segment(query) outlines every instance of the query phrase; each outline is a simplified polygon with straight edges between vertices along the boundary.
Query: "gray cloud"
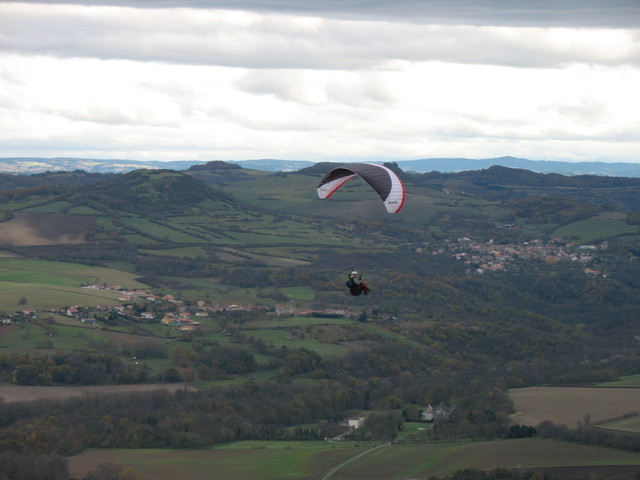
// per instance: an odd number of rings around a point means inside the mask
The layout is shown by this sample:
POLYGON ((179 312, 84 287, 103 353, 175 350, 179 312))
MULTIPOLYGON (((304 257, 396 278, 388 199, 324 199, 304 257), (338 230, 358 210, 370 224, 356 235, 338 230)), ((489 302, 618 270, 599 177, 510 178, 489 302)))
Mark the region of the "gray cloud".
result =
POLYGON ((328 16, 341 18, 400 19, 407 21, 425 23, 509 26, 637 28, 640 20, 640 3, 636 0, 430 0, 314 0, 310 1, 292 0, 86 0, 36 0, 30 3, 126 6, 140 8, 166 8, 183 7, 205 9, 241 10, 306 15, 328 16))
POLYGON ((640 30, 620 33, 625 36, 628 48, 613 55, 608 47, 608 33, 604 31, 579 31, 569 38, 555 41, 546 29, 424 25, 406 22, 362 21, 246 14, 240 18, 227 13, 181 9, 172 10, 116 9, 112 8, 82 9, 42 7, 37 12, 30 8, 7 8, 0 19, 0 50, 25 54, 34 53, 63 57, 88 57, 201 65, 213 65, 248 68, 288 68, 350 70, 378 68, 393 68, 394 62, 431 61, 525 67, 555 67, 577 62, 596 64, 640 64, 640 30))

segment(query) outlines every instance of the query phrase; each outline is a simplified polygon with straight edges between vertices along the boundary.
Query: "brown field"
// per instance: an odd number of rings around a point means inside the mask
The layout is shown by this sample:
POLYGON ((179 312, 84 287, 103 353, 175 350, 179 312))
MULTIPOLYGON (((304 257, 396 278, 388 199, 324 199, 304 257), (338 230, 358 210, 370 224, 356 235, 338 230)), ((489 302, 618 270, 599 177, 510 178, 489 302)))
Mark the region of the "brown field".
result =
POLYGON ((93 221, 93 217, 80 215, 60 214, 17 213, 13 219, 0 223, 0 244, 16 246, 34 246, 64 244, 77 244, 85 242, 85 235, 93 221))
POLYGON ((589 387, 531 387, 510 390, 509 394, 514 403, 516 412, 512 419, 513 423, 536 426, 543 421, 547 420, 573 428, 588 415, 592 423, 597 423, 624 416, 626 414, 640 411, 640 388, 611 388, 589 387))
POLYGON ((160 389, 165 389, 172 392, 184 388, 195 389, 180 383, 164 383, 160 384, 144 384, 122 385, 92 386, 20 386, 16 385, 6 386, 0 386, 0 398, 7 402, 27 401, 43 399, 60 399, 69 398, 75 396, 82 396, 86 394, 103 393, 133 392, 148 391, 160 389))
MULTIPOLYGON (((595 467, 607 466, 611 469, 616 469, 620 466, 639 469, 640 459, 637 453, 538 438, 525 439, 485 441, 481 442, 448 442, 418 445, 394 446, 380 449, 362 457, 344 466, 332 476, 332 480, 382 480, 394 478, 428 478, 433 475, 438 476, 450 475, 457 470, 471 468, 486 471, 498 468, 516 469, 523 473, 534 469, 542 471, 552 468, 564 467, 568 472, 577 467, 583 471, 591 473, 595 467)), ((588 475, 582 479, 589 479, 588 475)))

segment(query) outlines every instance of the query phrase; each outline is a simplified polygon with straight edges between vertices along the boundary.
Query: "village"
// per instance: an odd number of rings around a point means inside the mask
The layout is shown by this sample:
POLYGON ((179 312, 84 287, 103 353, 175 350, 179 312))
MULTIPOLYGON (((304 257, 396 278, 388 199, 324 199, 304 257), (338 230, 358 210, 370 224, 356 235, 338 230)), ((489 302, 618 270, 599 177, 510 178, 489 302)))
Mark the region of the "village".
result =
POLYGON ((313 309, 292 304, 277 304, 271 307, 263 305, 240 305, 234 304, 222 305, 216 302, 200 300, 190 305, 172 295, 156 295, 152 291, 143 289, 129 290, 117 285, 88 284, 80 288, 117 291, 119 304, 90 306, 80 305, 66 306, 42 311, 26 308, 0 317, 0 325, 9 325, 37 319, 44 315, 57 314, 77 319, 82 324, 99 326, 100 321, 108 323, 108 319, 119 317, 129 320, 144 323, 159 323, 184 333, 193 332, 202 326, 202 321, 217 314, 244 314, 248 316, 258 316, 263 315, 279 317, 305 316, 312 317, 338 318, 342 317, 357 319, 362 315, 362 311, 345 309, 313 309))
MULTIPOLYGON (((461 237, 454 240, 449 240, 443 248, 432 251, 432 255, 447 254, 452 254, 455 259, 463 262, 469 266, 469 273, 483 274, 489 272, 505 270, 509 264, 518 260, 535 261, 543 261, 549 264, 553 264, 557 262, 572 262, 586 265, 596 260, 596 253, 608 248, 607 242, 598 245, 590 244, 578 245, 572 242, 565 242, 555 239, 548 241, 537 239, 520 243, 497 243, 492 240, 485 242, 478 242, 466 237, 461 237)), ((605 272, 585 267, 585 274, 591 276, 607 276, 605 272)))

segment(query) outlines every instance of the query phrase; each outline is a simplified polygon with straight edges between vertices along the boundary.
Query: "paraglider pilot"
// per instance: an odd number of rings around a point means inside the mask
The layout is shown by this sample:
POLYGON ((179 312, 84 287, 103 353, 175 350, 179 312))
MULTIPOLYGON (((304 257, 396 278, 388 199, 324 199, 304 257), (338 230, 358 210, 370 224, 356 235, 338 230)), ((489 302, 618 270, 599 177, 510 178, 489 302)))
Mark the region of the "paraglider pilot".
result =
POLYGON ((364 292, 365 296, 369 294, 369 289, 367 285, 362 281, 361 275, 356 271, 352 271, 346 284, 350 291, 351 295, 357 296, 364 292))

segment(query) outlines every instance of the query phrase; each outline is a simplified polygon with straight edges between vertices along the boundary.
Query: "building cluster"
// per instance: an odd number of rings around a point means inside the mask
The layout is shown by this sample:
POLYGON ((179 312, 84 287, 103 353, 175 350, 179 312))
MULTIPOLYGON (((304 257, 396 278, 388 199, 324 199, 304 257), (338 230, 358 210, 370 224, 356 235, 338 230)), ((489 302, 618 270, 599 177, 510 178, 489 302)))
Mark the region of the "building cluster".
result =
MULTIPOLYGON (((183 332, 190 332, 202 325, 202 320, 216 314, 243 312, 249 315, 272 315, 280 317, 301 316, 358 318, 363 312, 344 309, 324 309, 320 310, 302 307, 292 304, 280 304, 270 308, 263 305, 240 305, 236 304, 222 305, 216 302, 200 300, 191 306, 171 295, 158 295, 145 289, 128 290, 115 285, 83 285, 82 288, 112 290, 118 292, 118 299, 123 304, 93 306, 77 305, 61 308, 50 309, 42 313, 53 313, 75 318, 85 324, 97 324, 97 318, 105 318, 113 315, 130 320, 146 323, 156 322, 183 332)), ((38 319, 38 311, 31 309, 25 309, 0 318, 0 325, 10 325, 14 323, 38 319)))
POLYGON ((448 421, 451 414, 455 409, 455 406, 448 406, 441 402, 435 409, 429 404, 426 409, 421 411, 420 420, 426 422, 431 422, 435 423, 439 421, 448 421))
MULTIPOLYGON (((593 261, 596 257, 597 252, 607 248, 606 242, 600 245, 577 245, 571 242, 567 243, 558 240, 546 241, 537 239, 520 243, 496 243, 492 240, 485 242, 474 241, 467 237, 462 237, 452 241, 448 241, 445 247, 432 251, 433 255, 444 254, 451 254, 456 259, 468 265, 471 271, 481 274, 487 272, 505 270, 508 264, 517 260, 530 260, 544 261, 548 263, 563 262, 575 262, 587 264, 593 261)), ((601 274, 596 270, 584 269, 588 275, 601 274)))

